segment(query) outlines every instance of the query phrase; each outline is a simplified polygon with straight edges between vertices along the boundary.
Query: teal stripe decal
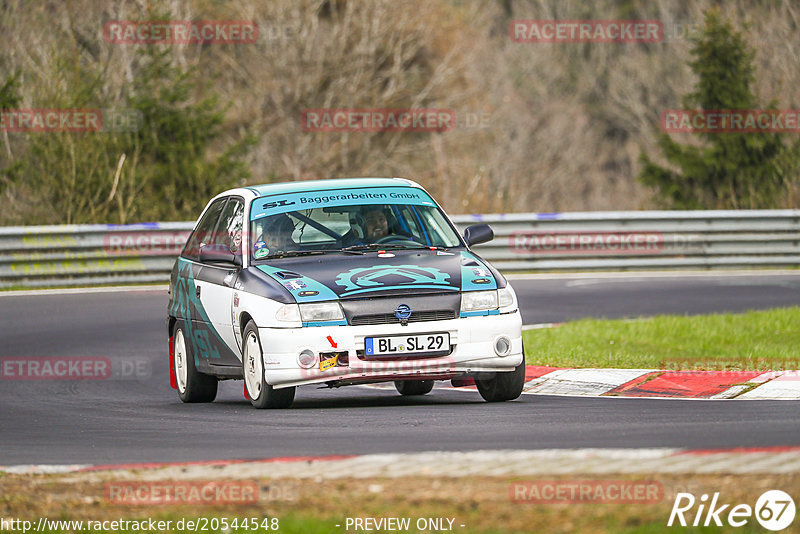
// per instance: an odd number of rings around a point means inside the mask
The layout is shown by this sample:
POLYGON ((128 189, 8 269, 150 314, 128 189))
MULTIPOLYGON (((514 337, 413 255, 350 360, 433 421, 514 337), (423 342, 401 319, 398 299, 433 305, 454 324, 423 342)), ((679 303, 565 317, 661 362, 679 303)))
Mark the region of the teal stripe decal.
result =
POLYGON ((481 310, 483 311, 460 312, 460 317, 464 318, 465 317, 472 317, 483 316, 498 315, 500 314, 499 310, 481 310))
POLYGON ((258 265, 257 268, 274 279, 286 288, 290 292, 297 303, 339 300, 335 292, 323 284, 311 278, 302 275, 298 278, 286 279, 281 278, 277 273, 283 271, 291 270, 287 268, 281 269, 267 265, 258 265))
POLYGON ((481 260, 468 251, 462 251, 461 280, 461 291, 467 291, 490 290, 497 289, 497 283, 492 273, 481 260), (464 263, 474 263, 473 265, 464 265, 464 263))
POLYGON ((308 327, 331 326, 347 326, 347 320, 333 320, 331 321, 323 321, 303 322, 302 325, 304 327, 308 327))

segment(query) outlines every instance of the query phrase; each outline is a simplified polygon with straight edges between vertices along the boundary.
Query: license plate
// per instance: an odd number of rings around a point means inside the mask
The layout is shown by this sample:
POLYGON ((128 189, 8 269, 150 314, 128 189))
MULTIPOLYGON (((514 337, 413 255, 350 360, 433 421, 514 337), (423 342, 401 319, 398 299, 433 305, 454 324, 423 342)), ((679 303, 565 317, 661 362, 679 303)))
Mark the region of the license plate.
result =
POLYGON ((371 337, 365 338, 365 355, 369 356, 423 353, 441 353, 450 351, 450 342, 449 333, 431 333, 429 334, 424 334, 397 336, 371 337))

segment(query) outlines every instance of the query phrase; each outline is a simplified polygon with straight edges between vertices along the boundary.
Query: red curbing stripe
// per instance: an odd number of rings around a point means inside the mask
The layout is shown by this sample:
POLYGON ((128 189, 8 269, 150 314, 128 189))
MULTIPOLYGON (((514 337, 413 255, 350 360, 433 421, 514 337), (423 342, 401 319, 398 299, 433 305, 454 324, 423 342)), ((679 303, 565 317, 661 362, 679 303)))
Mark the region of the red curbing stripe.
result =
POLYGON ((243 459, 221 460, 194 461, 186 462, 152 462, 138 463, 97 465, 79 469, 78 471, 99 471, 129 469, 155 469, 167 467, 202 466, 221 466, 248 463, 283 463, 344 460, 354 458, 360 455, 331 455, 329 456, 309 456, 287 457, 279 457, 263 459, 243 459))
POLYGON ((693 398, 708 398, 725 391, 735 384, 747 382, 751 379, 764 373, 761 372, 729 371, 664 371, 659 374, 652 373, 617 388, 611 392, 634 397, 670 397, 693 398), (657 375, 654 379, 646 380, 649 376, 657 375))
MULTIPOLYGON (((636 388, 643 383, 651 379, 651 377, 660 375, 663 371, 654 371, 642 375, 605 393, 604 395, 625 395, 628 390, 636 388)), ((631 395, 635 397, 639 395, 631 395)))
POLYGON ((719 454, 742 453, 772 453, 795 452, 800 452, 800 446, 770 446, 766 447, 740 447, 728 449, 715 449, 693 450, 687 450, 675 452, 672 456, 687 455, 708 455, 719 454))
POLYGON ((526 383, 534 379, 539 378, 552 372, 565 369, 565 368, 560 367, 538 366, 532 365, 526 365, 525 372, 525 381, 526 383))

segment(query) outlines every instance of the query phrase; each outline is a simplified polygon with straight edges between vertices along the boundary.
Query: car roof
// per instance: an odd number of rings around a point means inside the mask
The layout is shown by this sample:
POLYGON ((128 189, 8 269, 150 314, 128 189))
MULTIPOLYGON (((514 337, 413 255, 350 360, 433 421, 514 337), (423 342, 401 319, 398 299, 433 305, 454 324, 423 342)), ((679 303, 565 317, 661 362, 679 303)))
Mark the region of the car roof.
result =
POLYGON ((340 178, 336 179, 311 180, 275 183, 251 186, 244 188, 253 192, 258 196, 309 191, 322 191, 335 189, 404 186, 422 188, 415 182, 401 178, 340 178))

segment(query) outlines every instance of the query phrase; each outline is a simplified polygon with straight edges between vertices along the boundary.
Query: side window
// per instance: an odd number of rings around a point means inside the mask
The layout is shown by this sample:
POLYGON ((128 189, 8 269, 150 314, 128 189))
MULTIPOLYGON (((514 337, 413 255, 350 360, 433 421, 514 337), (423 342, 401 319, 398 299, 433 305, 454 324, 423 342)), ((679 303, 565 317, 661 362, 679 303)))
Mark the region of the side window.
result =
POLYGON ((222 211, 212 243, 226 246, 235 254, 241 254, 241 249, 244 207, 243 201, 236 198, 230 198, 222 211))
POLYGON ((215 201, 208 209, 197 225, 194 231, 188 240, 181 255, 186 258, 199 261, 199 257, 200 245, 212 242, 213 233, 220 214, 227 200, 224 198, 215 201))

